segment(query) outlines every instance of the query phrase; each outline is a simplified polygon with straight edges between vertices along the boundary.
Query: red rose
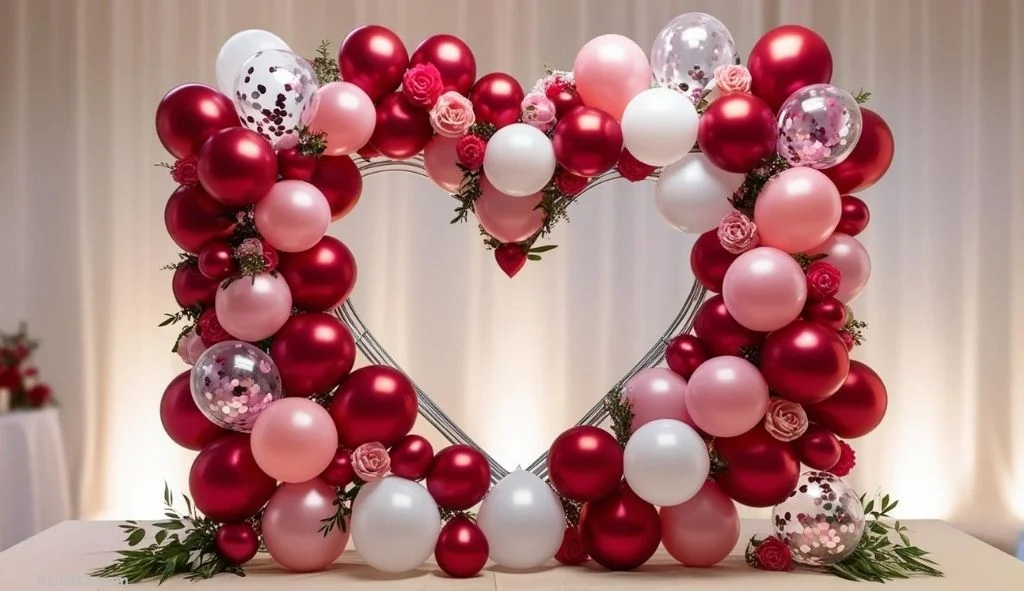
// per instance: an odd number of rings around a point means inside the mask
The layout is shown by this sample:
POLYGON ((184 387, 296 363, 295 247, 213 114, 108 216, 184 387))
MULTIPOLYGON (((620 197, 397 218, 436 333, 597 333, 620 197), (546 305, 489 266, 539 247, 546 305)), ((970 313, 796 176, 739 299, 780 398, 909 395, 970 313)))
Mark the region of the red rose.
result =
POLYGON ((844 441, 840 441, 841 454, 837 463, 827 471, 835 476, 844 477, 854 468, 856 464, 854 451, 849 444, 844 441))
POLYGON ((557 189, 564 194, 572 197, 577 195, 583 191, 589 181, 587 177, 580 176, 563 169, 558 172, 554 179, 554 184, 557 189))
POLYGON ((817 261, 810 264, 806 272, 806 279, 808 291, 808 298, 814 300, 820 300, 835 296, 839 289, 841 280, 841 273, 835 266, 823 261, 817 261))
POLYGON ((196 184, 198 181, 197 164, 197 160, 196 156, 187 156, 187 157, 177 160, 171 168, 171 175, 174 181, 180 185, 187 186, 196 184))
POLYGON ((405 97, 413 104, 428 109, 433 106, 443 91, 443 83, 439 71, 433 64, 426 63, 414 66, 406 71, 403 77, 403 85, 402 90, 405 97))
POLYGON ((787 571, 793 568, 791 551, 785 542, 776 536, 771 536, 761 540, 756 536, 750 539, 745 555, 748 563, 758 569, 772 571, 787 571))
POLYGON ((555 98, 564 91, 569 90, 575 92, 575 88, 573 84, 563 78, 559 77, 551 81, 547 86, 545 90, 545 94, 547 98, 551 99, 555 98))
POLYGON ((852 333, 844 329, 838 333, 843 342, 847 346, 848 351, 852 351, 856 344, 855 340, 852 333))
POLYGON ((215 344, 234 339, 220 324, 213 309, 206 309, 200 316, 197 323, 197 330, 204 344, 209 347, 215 344))
POLYGON ((52 390, 47 384, 37 384, 26 392, 26 397, 30 406, 33 407, 40 407, 48 403, 52 396, 52 390))
POLYGON ((486 142, 481 138, 475 135, 466 135, 459 140, 456 146, 456 154, 459 162, 469 170, 477 170, 482 166, 486 142))
POLYGON ((559 562, 566 565, 579 565, 587 560, 588 556, 583 547, 581 538, 578 529, 574 527, 567 527, 564 533, 562 542, 554 558, 559 562))
POLYGON ((627 150, 623 149, 618 160, 617 167, 620 175, 624 178, 632 182, 637 182, 646 179, 656 168, 639 161, 627 150))

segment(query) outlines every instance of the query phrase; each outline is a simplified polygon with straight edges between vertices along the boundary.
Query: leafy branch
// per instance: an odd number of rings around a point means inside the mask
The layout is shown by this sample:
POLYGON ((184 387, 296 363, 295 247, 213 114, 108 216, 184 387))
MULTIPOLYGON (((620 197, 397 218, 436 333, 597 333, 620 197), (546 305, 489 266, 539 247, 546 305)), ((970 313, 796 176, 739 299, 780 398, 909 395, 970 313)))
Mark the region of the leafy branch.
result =
POLYGON ((439 507, 439 512, 442 522, 447 522, 456 517, 464 517, 476 522, 477 514, 470 511, 465 511, 455 510, 439 507))
POLYGON ((631 432, 631 427, 634 416, 630 402, 623 398, 621 385, 611 390, 605 397, 603 401, 603 405, 612 421, 612 429, 617 440, 622 447, 625 447, 631 432))
POLYGON ((333 57, 330 46, 330 41, 322 40, 316 51, 316 56, 313 61, 313 68, 320 85, 324 85, 333 82, 339 81, 339 68, 337 60, 333 57))
POLYGON ((327 144, 327 135, 325 131, 314 132, 310 131, 308 127, 301 127, 298 131, 298 144, 297 149, 302 155, 314 157, 319 157, 325 152, 327 144))
POLYGON ((455 217, 449 222, 452 224, 468 221, 468 214, 473 211, 475 202, 482 195, 481 184, 482 169, 472 170, 465 168, 460 164, 458 165, 463 172, 463 178, 458 192, 452 196, 460 202, 459 206, 455 210, 455 217))
POLYGON ((347 490, 340 488, 336 488, 336 497, 332 503, 335 508, 335 514, 331 516, 321 520, 321 526, 318 530, 325 538, 336 528, 342 531, 347 531, 346 521, 351 515, 353 502, 361 487, 358 483, 347 490))
POLYGON ((867 102, 870 98, 872 94, 871 92, 861 89, 856 93, 854 95, 854 99, 857 104, 863 104, 867 102))
POLYGON ((852 337, 853 341, 857 346, 861 346, 866 340, 864 333, 867 326, 866 322, 852 318, 850 318, 842 330, 847 333, 852 337))
POLYGON ((768 180, 789 167, 788 163, 776 153, 760 163, 756 168, 747 174, 743 183, 730 200, 734 207, 752 219, 754 206, 757 197, 768 180))

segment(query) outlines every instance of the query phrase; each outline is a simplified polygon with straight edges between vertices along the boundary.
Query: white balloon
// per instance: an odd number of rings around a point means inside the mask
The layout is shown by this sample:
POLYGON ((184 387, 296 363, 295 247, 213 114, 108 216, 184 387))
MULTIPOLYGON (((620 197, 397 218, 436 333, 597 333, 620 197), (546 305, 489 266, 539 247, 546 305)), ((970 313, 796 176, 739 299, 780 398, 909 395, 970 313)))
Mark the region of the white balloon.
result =
POLYGON ((565 527, 565 516, 561 503, 551 487, 534 474, 520 469, 505 477, 492 488, 484 499, 477 516, 477 522, 488 540, 491 560, 505 567, 515 569, 528 569, 541 566, 553 557, 561 545, 565 527))
POLYGON ((701 153, 693 153, 685 156, 677 162, 663 169, 655 188, 655 204, 661 216, 671 226, 686 233, 702 233, 718 226, 722 218, 734 210, 728 198, 743 184, 745 175, 725 171, 715 166, 701 153))
POLYGON ((487 143, 484 156, 483 167, 485 176, 497 190, 507 195, 521 197, 530 196, 538 192, 548 184, 555 170, 556 162, 554 150, 550 139, 539 129, 524 123, 518 123, 504 126, 496 132, 487 143))
POLYGON ((423 563, 432 553, 441 529, 441 521, 437 505, 425 488, 418 483, 396 476, 389 476, 362 486, 354 502, 351 520, 351 535, 357 551, 367 564, 380 571, 398 573, 413 570, 423 563))
POLYGON ((267 50, 282 50, 291 51, 290 47, 281 39, 268 31, 257 29, 248 29, 236 33, 223 44, 216 59, 215 66, 217 81, 217 85, 221 92, 231 97, 233 93, 236 77, 242 64, 257 53, 267 50))
POLYGON ((691 100, 680 92, 667 88, 651 88, 635 96, 626 106, 621 121, 624 145, 637 160, 652 166, 666 166, 679 160, 689 152, 696 141, 699 123, 699 117, 691 100))
POLYGON ((691 499, 701 488, 709 475, 710 463, 707 447, 700 435, 692 428, 684 423, 673 419, 659 419, 642 426, 632 434, 624 450, 624 476, 631 489, 643 500, 658 506, 674 506, 691 499))

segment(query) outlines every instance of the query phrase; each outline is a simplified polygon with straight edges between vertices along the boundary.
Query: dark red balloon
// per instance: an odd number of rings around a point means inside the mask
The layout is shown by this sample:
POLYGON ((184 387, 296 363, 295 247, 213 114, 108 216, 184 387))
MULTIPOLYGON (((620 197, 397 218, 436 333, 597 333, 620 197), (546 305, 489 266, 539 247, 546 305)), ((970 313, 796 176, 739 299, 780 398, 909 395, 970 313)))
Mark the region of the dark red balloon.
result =
POLYGON ((768 335, 761 349, 760 370, 770 389, 779 396, 801 404, 812 404, 826 399, 837 391, 845 380, 850 367, 849 353, 844 343, 835 330, 807 320, 798 319, 768 335))
POLYGON ((695 333, 701 340, 712 357, 724 355, 740 355, 742 347, 759 347, 765 338, 765 334, 753 331, 741 325, 729 314, 721 295, 715 295, 704 302, 694 316, 693 328, 695 333))
POLYGON ((727 94, 714 101, 701 118, 698 129, 698 145, 707 158, 718 168, 735 173, 745 173, 751 171, 765 158, 775 153, 777 140, 777 123, 771 107, 758 97, 746 94, 727 94))
POLYGON ((825 471, 833 467, 839 460, 841 453, 841 449, 838 438, 833 433, 823 426, 811 423, 804 434, 793 442, 793 447, 801 463, 815 470, 825 471))
POLYGON ((568 171, 582 177, 594 177, 613 168, 617 163, 623 147, 623 137, 621 127, 614 117, 599 109, 588 107, 578 107, 559 119, 554 129, 552 140, 557 162, 568 171))
POLYGON ((465 95, 470 91, 476 78, 476 64, 474 56, 467 44, 457 37, 446 34, 439 34, 425 39, 413 52, 409 61, 410 66, 428 63, 432 64, 439 70, 445 91, 453 90, 465 95))
POLYGON ((568 526, 565 530, 562 542, 558 550, 555 555, 555 559, 560 563, 565 565, 572 566, 579 565, 586 561, 589 557, 583 547, 581 536, 577 527, 568 526))
POLYGON ((308 181, 312 176, 317 167, 318 162, 318 158, 313 156, 303 154, 296 146, 278 151, 277 158, 278 171, 282 179, 308 181))
POLYGON ((763 35, 754 45, 747 61, 747 67, 751 75, 751 93, 761 98, 775 111, 796 91, 813 84, 830 82, 833 68, 832 56, 824 39, 812 30, 802 26, 789 24, 775 28, 763 35))
POLYGON ((182 263, 177 266, 172 277, 172 291, 175 299, 180 307, 189 307, 199 305, 210 306, 214 303, 217 289, 219 284, 217 280, 211 279, 203 275, 195 264, 182 263))
POLYGON ((855 236, 864 231, 868 225, 870 218, 870 212, 868 207, 865 202, 853 195, 845 195, 841 197, 842 208, 841 217, 836 229, 836 233, 843 233, 851 236, 855 236))
POLYGON ((351 251, 341 242, 332 236, 324 236, 314 247, 308 250, 295 253, 280 252, 277 268, 291 289, 294 306, 302 310, 313 311, 323 311, 331 309, 342 303, 349 295, 354 287, 357 275, 356 263, 351 251))
POLYGON ((867 434, 881 423, 887 408, 887 391, 881 378, 868 366, 858 361, 851 361, 849 371, 841 387, 828 400, 806 407, 807 413, 811 420, 823 425, 840 437, 847 438, 856 438, 867 434))
POLYGON ((386 96, 376 104, 376 126, 369 142, 384 156, 398 160, 410 158, 421 152, 433 136, 433 129, 431 125, 428 112, 410 103, 400 91, 386 96))
POLYGON ((389 451, 389 455, 391 463, 391 471, 394 475, 414 481, 424 479, 429 472, 434 459, 434 452, 432 446, 427 439, 419 435, 411 434, 406 436, 393 445, 389 451))
POLYGON ((732 254, 723 247, 718 237, 716 228, 701 234, 692 247, 690 257, 690 265, 695 278, 708 290, 717 293, 722 291, 725 273, 730 265, 739 255, 732 254))
POLYGON ((261 471, 252 455, 248 434, 232 433, 218 438, 206 445, 194 460, 189 475, 189 489, 196 508, 211 520, 219 522, 232 522, 241 521, 254 515, 271 497, 277 486, 276 480, 261 471))
POLYGON ((341 79, 356 85, 367 93, 374 102, 398 88, 409 64, 408 53, 401 39, 392 30, 376 25, 366 25, 357 28, 347 35, 340 46, 338 60, 341 79))
POLYGON ((822 171, 831 179, 841 193, 845 194, 863 191, 873 185, 884 176, 893 159, 895 146, 891 129, 877 113, 862 107, 861 111, 863 122, 862 134, 848 157, 837 165, 822 171))
POLYGON ((447 522, 441 530, 436 543, 434 555, 439 568, 448 575, 454 578, 469 578, 479 573, 488 560, 489 550, 489 544, 483 532, 475 522, 467 517, 459 515, 453 518, 447 522))
POLYGON ((435 457, 426 478, 426 488, 440 507, 453 510, 466 510, 478 503, 486 494, 490 484, 490 468, 486 459, 481 452, 467 445, 455 444, 440 450, 435 457))
POLYGON ((556 109, 556 117, 560 118, 577 107, 583 106, 583 100, 576 91, 574 86, 564 85, 557 85, 559 86, 549 88, 545 95, 552 101, 556 109))
POLYGON ((198 254, 209 243, 219 239, 225 239, 231 236, 237 222, 235 212, 212 198, 198 185, 180 186, 169 198, 164 211, 165 226, 173 241, 181 248, 189 253, 198 254))
POLYGON ((240 125, 239 119, 232 101, 226 96, 211 87, 200 84, 185 84, 172 89, 160 100, 155 117, 157 135, 165 148, 177 159, 198 154, 203 145, 210 136, 219 130, 240 125))
POLYGON ((407 434, 414 425, 417 413, 417 396, 414 386, 405 374, 395 369, 380 365, 370 365, 354 371, 340 384, 333 397, 329 410, 338 430, 341 445, 353 449, 364 443, 378 442, 389 448, 407 434))
POLYGON ((225 523, 218 526, 214 540, 217 553, 225 562, 234 565, 241 565, 253 558, 259 550, 259 537, 252 525, 247 522, 238 522, 236 523, 225 523))
POLYGON ((727 465, 725 470, 715 475, 714 480, 728 496, 742 504, 753 507, 769 507, 784 501, 796 487, 800 473, 798 460, 791 444, 775 439, 759 424, 748 432, 735 437, 714 439, 714 450, 727 465))
POLYGON ((622 479, 623 469, 623 451, 613 435, 601 428, 592 426, 576 426, 565 431, 556 438, 550 448, 547 461, 549 477, 556 490, 564 496, 577 501, 592 501, 600 499, 613 492, 622 479))
POLYGON ((331 462, 318 477, 322 481, 331 486, 338 487, 346 487, 354 481, 355 475, 351 460, 351 450, 343 448, 339 448, 336 452, 331 462))
POLYGON ((705 361, 711 357, 703 343, 698 337, 688 334, 679 334, 666 345, 665 356, 667 364, 673 372, 688 380, 696 369, 705 361))
POLYGON ((233 248, 225 241, 217 241, 207 245, 202 251, 198 259, 198 268, 203 275, 211 280, 218 281, 225 279, 238 271, 238 265, 234 258, 233 248))
POLYGON ((642 565, 653 556, 659 545, 661 536, 661 525, 657 509, 636 495, 626 484, 622 483, 608 497, 586 503, 582 510, 579 522, 579 529, 585 551, 599 564, 607 569, 621 571, 631 570, 642 565))
POLYGON ((291 316, 274 337, 269 353, 279 371, 285 396, 302 397, 330 391, 351 371, 356 355, 354 340, 346 327, 337 318, 321 312, 310 312, 291 316))
POLYGON ((821 300, 808 301, 802 313, 804 319, 832 329, 836 331, 842 330, 847 321, 846 306, 843 302, 833 297, 831 297, 821 300))
POLYGON ((190 370, 186 370, 174 378, 166 388, 160 401, 160 417, 163 427, 171 439, 180 446, 193 450, 199 450, 215 439, 230 432, 213 423, 204 416, 195 403, 190 390, 190 370))
POLYGON ((361 175, 354 161, 347 155, 340 156, 322 156, 318 158, 316 168, 309 182, 321 190, 327 199, 330 206, 333 220, 337 220, 348 214, 356 205, 360 197, 363 184, 361 175))
POLYGON ((200 182, 209 195, 227 206, 239 208, 251 205, 262 199, 273 186, 277 178, 277 159, 271 144, 260 134, 244 128, 237 127, 222 130, 212 135, 203 146, 198 155, 197 170, 200 182))
POLYGON ((507 74, 499 72, 494 72, 481 77, 473 86, 468 97, 472 103, 477 123, 490 123, 498 128, 514 123, 520 118, 521 106, 525 95, 522 87, 515 78, 507 74))

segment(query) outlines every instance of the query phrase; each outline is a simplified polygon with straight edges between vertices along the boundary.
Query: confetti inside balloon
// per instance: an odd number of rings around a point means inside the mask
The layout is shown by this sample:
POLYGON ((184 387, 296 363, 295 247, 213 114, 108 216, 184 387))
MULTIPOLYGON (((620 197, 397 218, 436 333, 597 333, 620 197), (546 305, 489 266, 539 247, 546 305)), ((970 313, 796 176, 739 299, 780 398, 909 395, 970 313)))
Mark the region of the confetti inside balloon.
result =
POLYGON ((312 65, 301 56, 286 50, 268 50, 259 52, 247 60, 242 66, 235 81, 233 97, 242 125, 261 134, 277 149, 293 148, 298 142, 298 129, 309 124, 316 110, 315 97, 319 84, 312 65))
POLYGON ((802 474, 797 487, 788 499, 773 508, 773 521, 776 534, 789 546, 794 562, 810 566, 827 566, 838 562, 853 553, 860 541, 865 529, 865 520, 863 508, 857 492, 837 476, 824 472, 810 471, 802 474))
POLYGON ((254 422, 267 406, 283 396, 280 379, 276 365, 268 355, 253 345, 239 341, 224 341, 209 348, 199 357, 192 370, 190 382, 192 395, 197 407, 210 421, 224 428, 247 433, 251 431, 254 422))
POLYGON ((698 11, 677 16, 658 34, 651 51, 652 74, 656 85, 679 90, 690 97, 695 104, 699 103, 706 85, 714 79, 714 70, 719 66, 739 63, 732 35, 722 22, 710 15, 698 11))
POLYGON ((791 166, 806 166, 819 169, 824 169, 837 165, 849 156, 861 135, 862 119, 860 109, 855 99, 847 92, 829 84, 815 84, 797 91, 784 102, 778 114, 779 134, 777 148, 779 153, 791 166))

